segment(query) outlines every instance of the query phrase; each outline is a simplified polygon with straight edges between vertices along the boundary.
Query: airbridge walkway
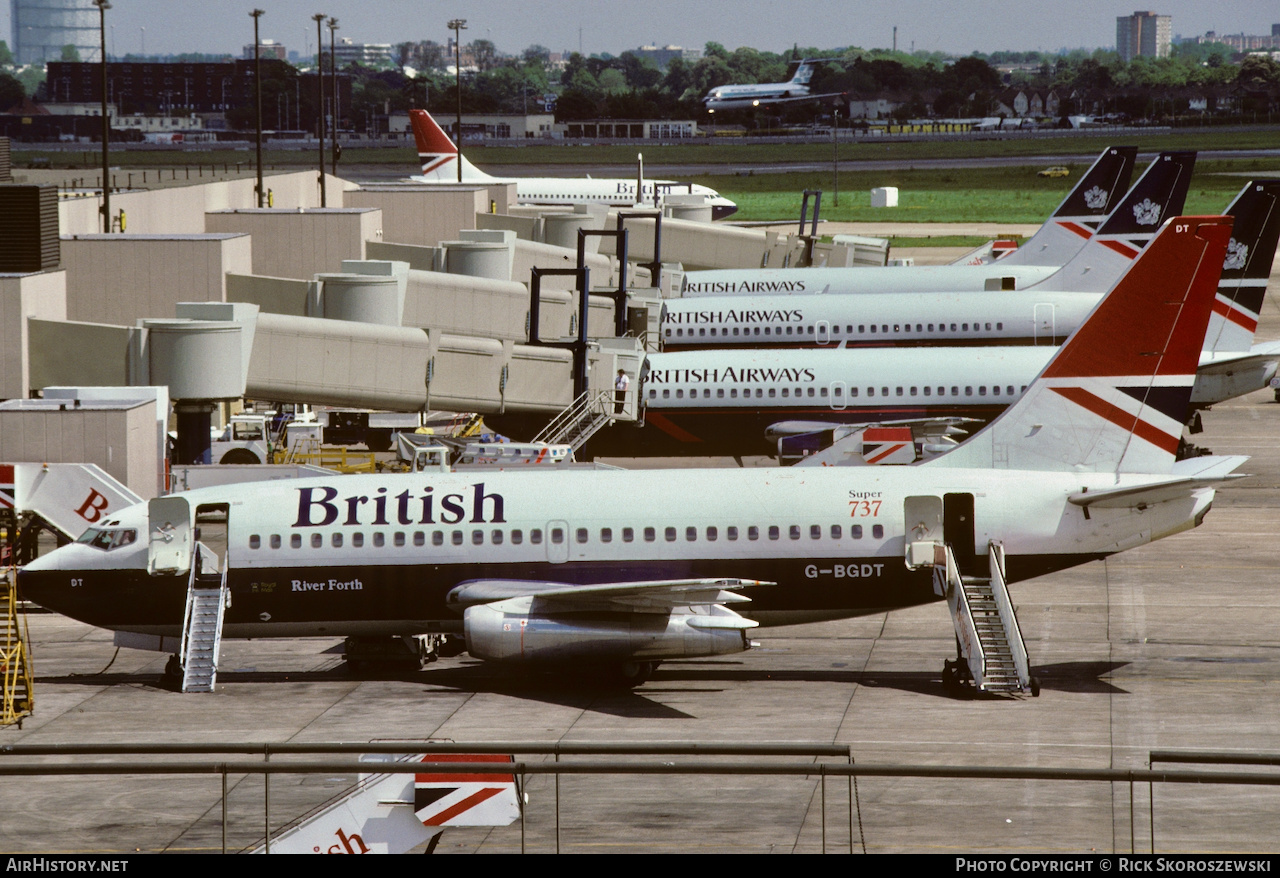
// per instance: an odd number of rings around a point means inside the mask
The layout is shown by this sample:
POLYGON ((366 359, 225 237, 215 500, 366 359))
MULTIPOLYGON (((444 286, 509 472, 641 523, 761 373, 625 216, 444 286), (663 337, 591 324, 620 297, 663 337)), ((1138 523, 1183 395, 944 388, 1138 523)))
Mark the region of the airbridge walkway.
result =
MULTIPOLYGON (((708 223, 699 204, 674 203, 659 226, 655 211, 547 210, 516 207, 513 186, 366 185, 324 177, 329 206, 322 209, 313 173, 270 175, 274 207, 258 210, 248 178, 112 194, 112 207, 128 214, 128 233, 101 234, 95 195, 58 202, 61 265, 52 270, 0 278, 0 399, 28 397, 47 387, 172 385, 171 399, 227 401, 242 397, 378 409, 555 414, 585 391, 609 391, 619 368, 638 378, 646 343, 656 338, 663 284, 678 287, 680 270, 788 264, 805 251, 806 240, 781 232, 708 223), (532 304, 527 280, 534 270, 549 271, 540 294, 537 327, 530 327, 532 304), (590 295, 583 308, 574 278, 553 276, 580 263, 588 270, 590 295), (592 237, 576 252, 579 230, 595 235, 626 228, 626 249, 613 237, 592 237), (626 314, 617 314, 619 288, 626 288, 626 314)), ((853 252, 819 244, 819 259, 853 261, 853 252)), ((632 401, 622 419, 636 417, 632 401)))

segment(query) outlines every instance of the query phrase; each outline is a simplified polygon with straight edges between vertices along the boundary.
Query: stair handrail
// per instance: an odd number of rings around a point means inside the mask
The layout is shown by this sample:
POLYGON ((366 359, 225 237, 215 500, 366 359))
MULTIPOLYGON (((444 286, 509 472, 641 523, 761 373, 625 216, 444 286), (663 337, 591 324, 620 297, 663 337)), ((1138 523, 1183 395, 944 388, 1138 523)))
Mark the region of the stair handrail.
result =
POLYGON ((961 654, 966 660, 971 675, 977 688, 981 691, 985 685, 986 671, 986 655, 983 649, 963 585, 962 577, 951 546, 948 542, 945 546, 945 558, 946 594, 954 625, 961 654))
POLYGON ((566 429, 579 423, 594 410, 596 415, 608 415, 608 406, 612 397, 612 391, 598 391, 586 390, 558 415, 535 437, 534 441, 550 444, 558 444, 557 439, 566 429))
POLYGON ((1007 638, 1017 673, 1020 687, 1024 690, 1029 689, 1031 680, 1028 656, 1012 602, 1008 592, 1005 576, 1005 554, 1003 545, 995 540, 990 540, 988 550, 988 556, 993 597, 1007 638))
POLYGON ((198 551, 189 571, 189 577, 178 658, 180 664, 185 668, 190 637, 191 623, 194 611, 195 597, 195 581, 200 560, 198 551))

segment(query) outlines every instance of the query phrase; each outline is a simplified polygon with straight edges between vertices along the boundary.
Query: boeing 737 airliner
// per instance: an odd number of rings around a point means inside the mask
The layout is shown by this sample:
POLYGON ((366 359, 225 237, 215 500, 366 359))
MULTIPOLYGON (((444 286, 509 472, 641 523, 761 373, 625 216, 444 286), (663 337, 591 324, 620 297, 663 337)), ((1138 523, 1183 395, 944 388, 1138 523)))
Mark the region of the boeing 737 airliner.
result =
POLYGON ((991 544, 1000 546, 1010 582, 1061 570, 1201 525, 1219 486, 1246 458, 1174 458, 1232 225, 1227 217, 1180 217, 1170 221, 1143 257, 1061 348, 1016 404, 959 448, 924 464, 906 467, 651 471, 597 470, 383 474, 224 486, 164 497, 125 510, 19 572, 20 594, 54 611, 164 647, 181 633, 189 585, 226 582, 225 637, 381 636, 444 632, 463 638, 471 656, 497 662, 616 666, 622 676, 638 682, 664 659, 729 654, 750 648, 747 633, 758 626, 835 619, 937 601, 931 570, 934 543, 954 546, 961 571, 991 544), (220 564, 199 543, 196 522, 208 514, 226 520, 227 550, 220 564), (936 509, 936 525, 920 517, 920 508, 936 509))

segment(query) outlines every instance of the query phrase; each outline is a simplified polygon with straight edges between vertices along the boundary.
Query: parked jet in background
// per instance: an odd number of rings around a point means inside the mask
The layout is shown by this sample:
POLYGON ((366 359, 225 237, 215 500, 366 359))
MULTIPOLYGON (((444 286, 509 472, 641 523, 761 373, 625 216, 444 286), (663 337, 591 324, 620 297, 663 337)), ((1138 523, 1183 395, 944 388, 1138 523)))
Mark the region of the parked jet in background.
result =
POLYGON ((386 636, 441 632, 463 637, 472 657, 509 664, 558 663, 597 668, 613 665, 622 679, 641 682, 661 660, 741 652, 753 646, 746 633, 761 624, 792 624, 877 613, 939 600, 931 569, 935 543, 953 545, 959 568, 972 570, 981 548, 996 543, 1010 582, 1061 570, 1201 525, 1217 487, 1246 457, 1173 459, 1232 223, 1224 217, 1181 217, 1171 222, 1149 252, 1064 345, 1018 403, 965 445, 924 465, 893 468, 645 471, 583 470, 532 472, 378 474, 224 486, 161 498, 128 509, 19 572, 21 596, 93 625, 155 639, 179 637, 188 592, 211 553, 199 546, 194 527, 203 514, 226 520, 227 552, 222 567, 226 637, 386 636))
MULTIPOLYGON (((1093 291, 1100 259, 1085 253, 1080 259, 1091 271, 1062 271, 1059 276, 1025 290, 984 292, 860 293, 851 295, 725 296, 666 299, 662 306, 661 333, 664 352, 733 347, 768 348, 838 346, 878 347, 934 345, 1058 345, 1093 309, 1102 294, 1093 291)), ((1223 212, 1236 220, 1205 347, 1206 351, 1248 351, 1251 347, 1280 233, 1280 179, 1248 182, 1223 212)), ((1086 247, 1106 248, 1098 255, 1109 260, 1125 259, 1101 237, 1086 247)))
POLYGON ((824 59, 807 59, 800 62, 791 79, 785 82, 727 85, 719 86, 710 90, 703 100, 704 105, 709 112, 737 109, 748 109, 819 100, 830 97, 840 97, 841 93, 810 94, 809 87, 815 64, 824 59))
POLYGON ((629 207, 643 203, 653 204, 656 196, 690 194, 706 196, 712 208, 713 219, 721 219, 735 213, 737 205, 714 190, 701 185, 662 180, 640 180, 640 190, 637 194, 637 178, 604 179, 543 177, 497 178, 482 171, 460 154, 456 145, 425 110, 415 109, 409 111, 422 169, 422 174, 410 177, 410 181, 437 184, 456 184, 458 180, 457 161, 462 163, 462 183, 479 184, 504 183, 516 185, 518 203, 540 205, 600 204, 612 207, 629 207))

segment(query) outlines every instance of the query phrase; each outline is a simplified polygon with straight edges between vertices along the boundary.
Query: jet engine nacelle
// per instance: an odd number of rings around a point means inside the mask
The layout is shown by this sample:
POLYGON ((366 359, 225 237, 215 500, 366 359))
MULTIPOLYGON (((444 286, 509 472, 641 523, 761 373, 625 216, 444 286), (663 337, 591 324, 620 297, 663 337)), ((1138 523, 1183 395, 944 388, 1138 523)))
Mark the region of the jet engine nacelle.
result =
POLYGON ((653 660, 701 657, 736 653, 751 648, 746 632, 756 624, 719 605, 699 607, 690 612, 652 613, 631 613, 611 611, 556 614, 532 611, 533 598, 516 598, 467 608, 463 617, 467 651, 475 658, 503 662, 555 662, 587 658, 611 661, 653 660))

